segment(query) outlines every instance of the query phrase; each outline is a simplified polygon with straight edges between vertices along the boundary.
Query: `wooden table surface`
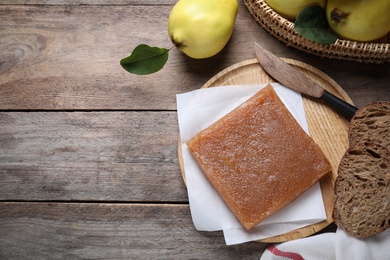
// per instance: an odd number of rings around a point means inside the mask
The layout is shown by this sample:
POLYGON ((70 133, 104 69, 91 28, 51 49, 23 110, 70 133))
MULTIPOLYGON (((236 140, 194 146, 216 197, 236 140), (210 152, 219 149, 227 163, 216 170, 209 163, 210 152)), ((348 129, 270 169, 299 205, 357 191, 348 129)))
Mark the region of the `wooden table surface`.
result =
POLYGON ((254 242, 233 246, 226 246, 221 232, 199 232, 194 228, 190 214, 187 193, 179 167, 177 152, 178 129, 175 94, 197 89, 218 72, 240 61, 256 58, 252 46, 255 41, 279 56, 303 61, 321 70, 334 79, 349 95, 357 106, 378 100, 390 100, 390 64, 375 65, 323 58, 292 49, 270 35, 257 24, 241 0, 234 33, 229 43, 223 51, 213 58, 202 60, 190 59, 174 48, 170 50, 168 62, 160 72, 146 76, 139 76, 128 73, 120 67, 119 61, 130 54, 134 47, 141 43, 168 48, 172 46, 167 33, 167 19, 175 0, 156 1, 152 0, 71 0, 0 0, 0 259, 244 259, 259 259, 267 244, 254 242))

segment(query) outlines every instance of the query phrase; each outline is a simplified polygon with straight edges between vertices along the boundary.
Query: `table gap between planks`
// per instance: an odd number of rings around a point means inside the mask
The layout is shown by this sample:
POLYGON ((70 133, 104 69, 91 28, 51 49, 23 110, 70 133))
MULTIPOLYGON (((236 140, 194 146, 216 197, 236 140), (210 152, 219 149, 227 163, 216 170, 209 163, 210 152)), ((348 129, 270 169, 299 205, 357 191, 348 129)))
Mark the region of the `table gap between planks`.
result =
POLYGON ((170 50, 168 62, 160 72, 145 76, 130 75, 120 67, 119 61, 130 54, 137 45, 143 43, 169 49, 172 45, 167 33, 167 19, 175 0, 154 1, 122 0, 118 1, 0 0, 0 259, 259 259, 267 244, 254 242, 233 246, 226 246, 221 232, 197 232, 191 220, 186 189, 180 172, 177 154, 178 131, 175 95, 199 88, 220 71, 234 64, 254 57, 253 42, 256 41, 279 56, 301 60, 327 73, 342 86, 358 106, 377 100, 390 98, 388 83, 390 65, 372 65, 325 59, 300 52, 282 44, 263 30, 253 19, 241 1, 233 35, 222 52, 207 60, 190 59, 174 48, 170 50))

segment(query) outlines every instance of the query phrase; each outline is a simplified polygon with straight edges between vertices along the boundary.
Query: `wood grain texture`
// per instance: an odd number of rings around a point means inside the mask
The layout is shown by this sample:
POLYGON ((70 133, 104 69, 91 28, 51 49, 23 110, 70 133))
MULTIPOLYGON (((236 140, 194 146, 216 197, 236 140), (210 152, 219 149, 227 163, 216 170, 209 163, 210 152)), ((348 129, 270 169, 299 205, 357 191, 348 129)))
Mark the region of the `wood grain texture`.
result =
POLYGON ((149 110, 153 109, 176 110, 175 94, 197 88, 219 71, 243 57, 249 57, 251 53, 244 50, 237 52, 229 46, 239 45, 248 40, 252 41, 262 33, 258 27, 250 28, 247 24, 255 24, 252 18, 244 13, 244 9, 240 12, 235 32, 229 45, 222 53, 208 60, 196 60, 188 58, 174 47, 169 54, 169 60, 161 72, 147 76, 139 76, 127 73, 119 64, 120 60, 129 55, 138 44, 144 43, 154 46, 169 48, 173 45, 170 40, 167 31, 167 18, 171 9, 171 5, 149 6, 135 4, 131 6, 59 5, 48 5, 38 6, 32 5, 0 6, 0 53, 4 54, 0 59, 0 109, 57 109, 66 110, 73 109, 92 110, 115 109, 149 110))
POLYGON ((147 205, 121 204, 49 203, 10 203, 0 202, 0 259, 206 259, 259 259, 265 245, 255 242, 227 247, 221 232, 199 232, 194 229, 191 219, 188 205, 161 205, 151 204, 147 205))
POLYGON ((0 175, 0 200, 59 200, 150 201, 187 201, 186 191, 180 173, 178 164, 176 138, 178 132, 176 113, 172 112, 58 112, 17 113, 0 113, 0 175))

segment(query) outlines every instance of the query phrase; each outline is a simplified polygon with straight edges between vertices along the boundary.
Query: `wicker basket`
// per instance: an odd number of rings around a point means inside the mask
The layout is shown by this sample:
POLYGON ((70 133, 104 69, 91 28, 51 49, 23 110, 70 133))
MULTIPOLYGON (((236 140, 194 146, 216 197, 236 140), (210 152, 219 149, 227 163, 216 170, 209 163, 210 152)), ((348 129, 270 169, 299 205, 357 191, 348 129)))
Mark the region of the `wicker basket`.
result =
POLYGON ((338 39, 335 43, 326 45, 320 44, 304 38, 298 32, 294 30, 294 23, 291 21, 282 17, 277 13, 262 0, 244 0, 244 2, 249 11, 256 21, 267 31, 276 38, 287 45, 303 51, 323 57, 338 59, 349 60, 366 63, 381 63, 390 62, 390 53, 389 34, 382 38, 376 42, 361 42, 338 39))

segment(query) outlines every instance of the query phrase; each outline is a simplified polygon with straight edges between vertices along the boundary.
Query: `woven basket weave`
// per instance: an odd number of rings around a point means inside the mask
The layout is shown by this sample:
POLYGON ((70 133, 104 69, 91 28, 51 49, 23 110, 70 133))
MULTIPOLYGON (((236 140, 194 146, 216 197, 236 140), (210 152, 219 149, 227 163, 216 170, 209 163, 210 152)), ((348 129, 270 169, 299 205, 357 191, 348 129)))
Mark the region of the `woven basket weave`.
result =
POLYGON ((282 17, 277 13, 262 0, 244 0, 245 5, 257 23, 277 39, 286 44, 302 51, 324 57, 336 59, 349 60, 366 63, 381 63, 390 62, 390 53, 389 34, 382 38, 376 42, 361 42, 338 39, 335 43, 326 45, 321 44, 308 40, 301 36, 298 32, 294 30, 294 23, 291 21, 282 17))

